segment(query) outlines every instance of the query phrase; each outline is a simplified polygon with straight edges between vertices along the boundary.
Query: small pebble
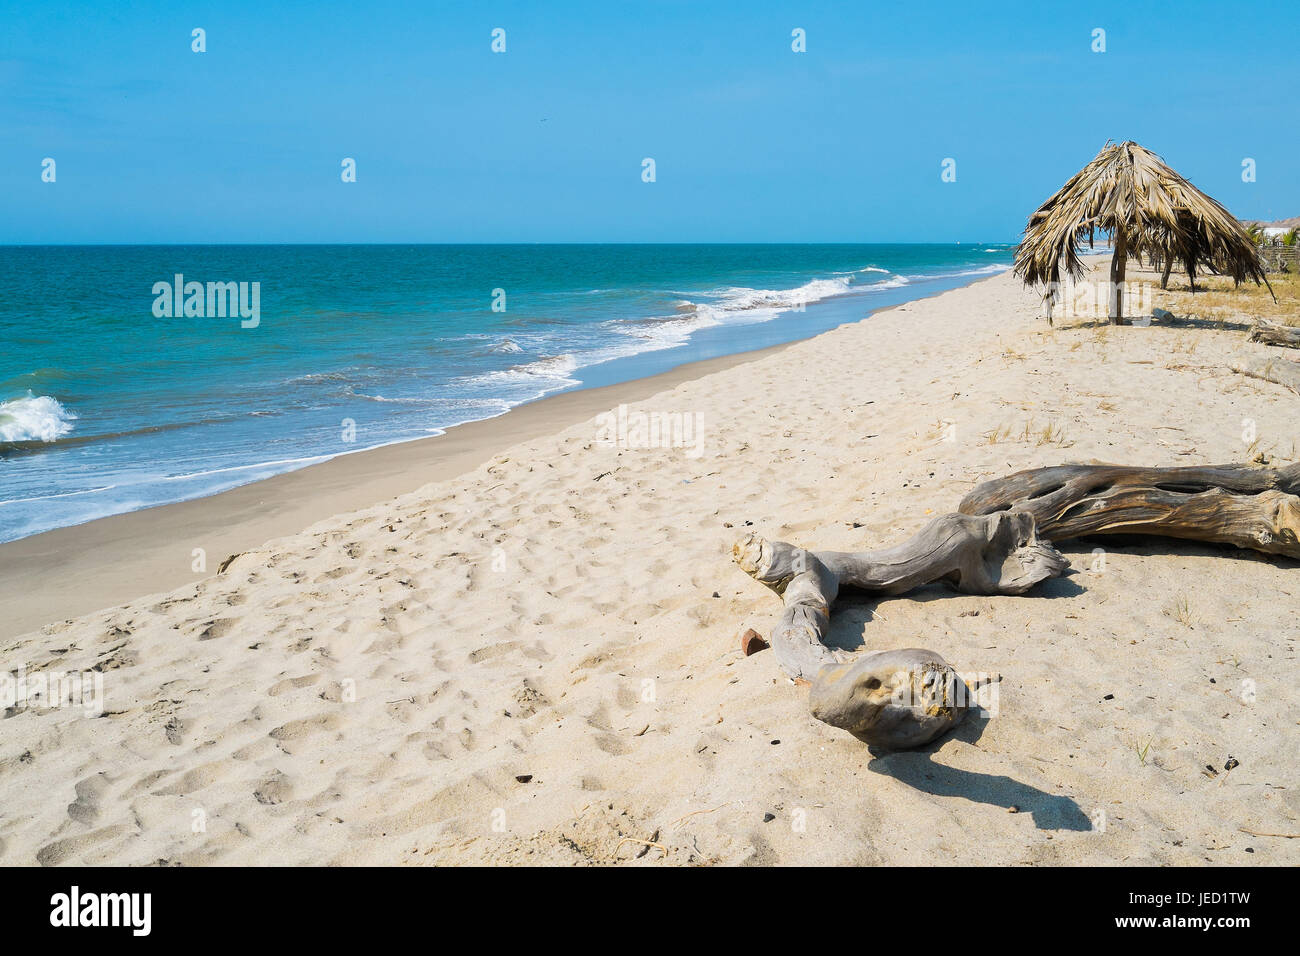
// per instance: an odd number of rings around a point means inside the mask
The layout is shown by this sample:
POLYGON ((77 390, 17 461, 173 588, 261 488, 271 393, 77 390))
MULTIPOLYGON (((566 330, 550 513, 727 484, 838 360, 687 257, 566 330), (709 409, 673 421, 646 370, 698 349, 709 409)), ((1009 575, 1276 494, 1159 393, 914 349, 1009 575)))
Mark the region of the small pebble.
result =
POLYGON ((522 774, 515 777, 516 780, 521 783, 526 783, 530 782, 534 777, 530 774, 522 774))
POLYGON ((763 822, 767 823, 775 819, 775 815, 769 812, 764 814, 763 818, 763 822))
POLYGON ((1239 764, 1239 760, 1230 756, 1225 764, 1224 769, 1229 771, 1240 765, 1239 764))

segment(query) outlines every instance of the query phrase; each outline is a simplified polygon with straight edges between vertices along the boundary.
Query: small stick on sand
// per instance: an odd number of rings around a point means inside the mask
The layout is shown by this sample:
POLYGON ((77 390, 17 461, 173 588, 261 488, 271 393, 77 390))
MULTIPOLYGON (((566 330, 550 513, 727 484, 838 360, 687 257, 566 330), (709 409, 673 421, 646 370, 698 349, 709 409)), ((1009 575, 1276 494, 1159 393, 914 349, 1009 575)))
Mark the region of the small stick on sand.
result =
POLYGON ((690 817, 695 815, 711 813, 721 809, 726 806, 730 805, 730 801, 710 809, 703 809, 690 812, 675 820, 670 823, 670 827, 675 826, 690 817))
POLYGON ((616 847, 615 852, 616 858, 619 851, 624 843, 636 843, 644 846, 648 849, 652 847, 660 849, 666 857, 668 851, 666 847, 659 843, 636 838, 624 837, 616 847))
POLYGON ((1262 832, 1242 827, 1239 831, 1252 835, 1262 837, 1275 837, 1291 839, 1300 838, 1300 833, 1282 833, 1262 832))

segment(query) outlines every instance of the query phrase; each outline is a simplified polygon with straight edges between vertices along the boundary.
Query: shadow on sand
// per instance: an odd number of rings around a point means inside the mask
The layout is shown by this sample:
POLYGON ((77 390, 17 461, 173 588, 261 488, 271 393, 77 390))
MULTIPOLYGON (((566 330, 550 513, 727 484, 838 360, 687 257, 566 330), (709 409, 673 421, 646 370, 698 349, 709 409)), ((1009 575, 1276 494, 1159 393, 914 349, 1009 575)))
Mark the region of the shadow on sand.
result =
POLYGON ((874 758, 867 767, 872 772, 891 777, 916 789, 936 796, 962 798, 975 802, 1030 813, 1038 829, 1082 832, 1092 830, 1092 822, 1074 800, 1066 796, 1048 793, 1005 776, 978 773, 957 769, 935 762, 933 758, 947 740, 954 738, 974 744, 982 734, 988 718, 972 714, 950 734, 930 745, 916 750, 895 752, 871 750, 874 758))

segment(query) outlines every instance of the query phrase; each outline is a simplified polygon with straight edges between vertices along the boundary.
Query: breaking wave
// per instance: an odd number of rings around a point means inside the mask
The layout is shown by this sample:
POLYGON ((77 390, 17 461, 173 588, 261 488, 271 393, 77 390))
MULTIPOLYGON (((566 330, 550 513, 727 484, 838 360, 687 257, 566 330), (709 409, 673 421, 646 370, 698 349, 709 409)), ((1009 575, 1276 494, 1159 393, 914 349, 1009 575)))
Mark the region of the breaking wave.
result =
POLYGON ((35 396, 29 391, 27 396, 0 403, 0 442, 55 442, 72 431, 77 416, 68 410, 57 400, 49 396, 35 396))

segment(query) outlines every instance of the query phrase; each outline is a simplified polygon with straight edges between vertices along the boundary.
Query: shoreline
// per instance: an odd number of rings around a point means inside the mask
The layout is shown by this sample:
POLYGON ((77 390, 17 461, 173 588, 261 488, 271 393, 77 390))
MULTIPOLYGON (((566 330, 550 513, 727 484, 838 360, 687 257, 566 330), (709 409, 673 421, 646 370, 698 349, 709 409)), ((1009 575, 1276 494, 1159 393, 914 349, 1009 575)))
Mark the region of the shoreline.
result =
MULTIPOLYGON (((745 533, 831 551, 880 550, 905 541, 987 478, 1074 460, 1167 466, 1242 459, 1241 419, 1254 421, 1261 451, 1292 461, 1294 394, 1231 372, 1237 358, 1267 352, 1231 324, 1110 325, 1090 318, 1045 325, 1038 297, 1005 273, 763 352, 745 353, 600 391, 566 393, 490 421, 494 447, 465 431, 313 466, 334 475, 332 503, 306 470, 246 488, 248 514, 235 513, 240 490, 182 506, 226 533, 282 497, 283 512, 253 523, 260 544, 205 579, 7 640, 7 668, 42 675, 102 674, 95 710, 28 699, 10 714, 2 862, 13 865, 504 864, 841 864, 897 867, 923 858, 989 865, 1119 864, 1296 863, 1293 833, 1300 807, 1292 750, 1298 733, 1279 668, 1296 659, 1290 604, 1256 596, 1293 591, 1297 562, 1179 539, 1056 542, 1073 568, 1024 595, 977 596, 932 587, 901 596, 850 596, 832 617, 826 643, 848 652, 930 647, 962 673, 1000 674, 997 705, 929 748, 881 754, 816 718, 770 652, 743 654, 744 632, 770 633, 782 602, 736 567, 732 547, 745 533), (700 443, 606 443, 587 412, 638 394, 629 412, 693 416, 700 443), (359 461, 368 472, 418 489, 366 507, 359 461), (293 507, 339 512, 272 541, 274 520, 292 526, 293 507), (474 468, 435 481, 457 441, 474 468), (193 830, 193 808, 205 808, 206 828, 193 830), (628 837, 661 847, 640 856, 628 837)), ((168 573, 186 570, 200 531, 181 522, 167 532, 168 573)), ((86 545, 73 557, 119 572, 121 541, 86 545)), ((145 545, 153 516, 133 516, 145 545)), ((211 540, 208 569, 225 560, 211 540)))
POLYGON ((19 337, 11 365, 28 370, 0 381, 0 452, 8 479, 0 499, 0 544, 117 514, 210 495, 337 456, 429 436, 559 392, 641 379, 692 362, 809 337, 880 308, 1009 267, 1009 248, 867 244, 848 247, 779 247, 767 252, 720 246, 708 251, 565 252, 558 247, 507 252, 412 249, 364 253, 360 249, 325 247, 318 253, 208 253, 182 248, 151 256, 126 248, 105 257, 102 269, 174 272, 181 257, 192 275, 231 268, 268 270, 267 324, 254 338, 231 336, 225 323, 166 324, 132 341, 132 299, 121 283, 106 297, 75 281, 98 257, 66 253, 11 262, 38 283, 63 283, 103 327, 100 347, 124 350, 110 375, 80 346, 75 318, 51 318, 46 345, 19 337), (330 263, 389 277, 407 291, 396 299, 375 298, 332 272, 330 263), (513 304, 524 312, 507 316, 504 297, 479 315, 470 289, 506 280, 521 284, 513 304), (160 334, 168 340, 165 358, 151 359, 151 343, 160 334), (367 331, 358 337, 347 323, 364 315, 367 331), (403 315, 408 294, 421 318, 403 315))
POLYGON ((857 318, 812 335, 760 348, 684 363, 662 372, 615 383, 563 391, 520 404, 497 416, 451 426, 441 435, 410 439, 352 452, 208 495, 112 515, 0 543, 0 638, 8 638, 153 594, 159 594, 212 577, 225 559, 341 514, 357 511, 413 491, 428 483, 462 475, 515 444, 560 431, 622 404, 640 401, 678 385, 766 357, 791 346, 905 306, 1007 275, 1006 270, 870 311, 857 318), (202 548, 204 571, 193 571, 196 548, 202 548))
POLYGON ((620 404, 639 401, 677 385, 781 351, 793 342, 687 363, 664 372, 619 383, 561 392, 527 402, 496 416, 449 427, 444 434, 400 441, 341 455, 209 495, 107 516, 0 544, 0 637, 6 638, 212 577, 223 560, 340 514, 350 513, 410 492, 430 482, 457 477, 517 443, 563 430, 620 404), (204 548, 206 570, 193 572, 194 548, 204 548), (107 559, 105 551, 126 551, 119 559, 107 559))

